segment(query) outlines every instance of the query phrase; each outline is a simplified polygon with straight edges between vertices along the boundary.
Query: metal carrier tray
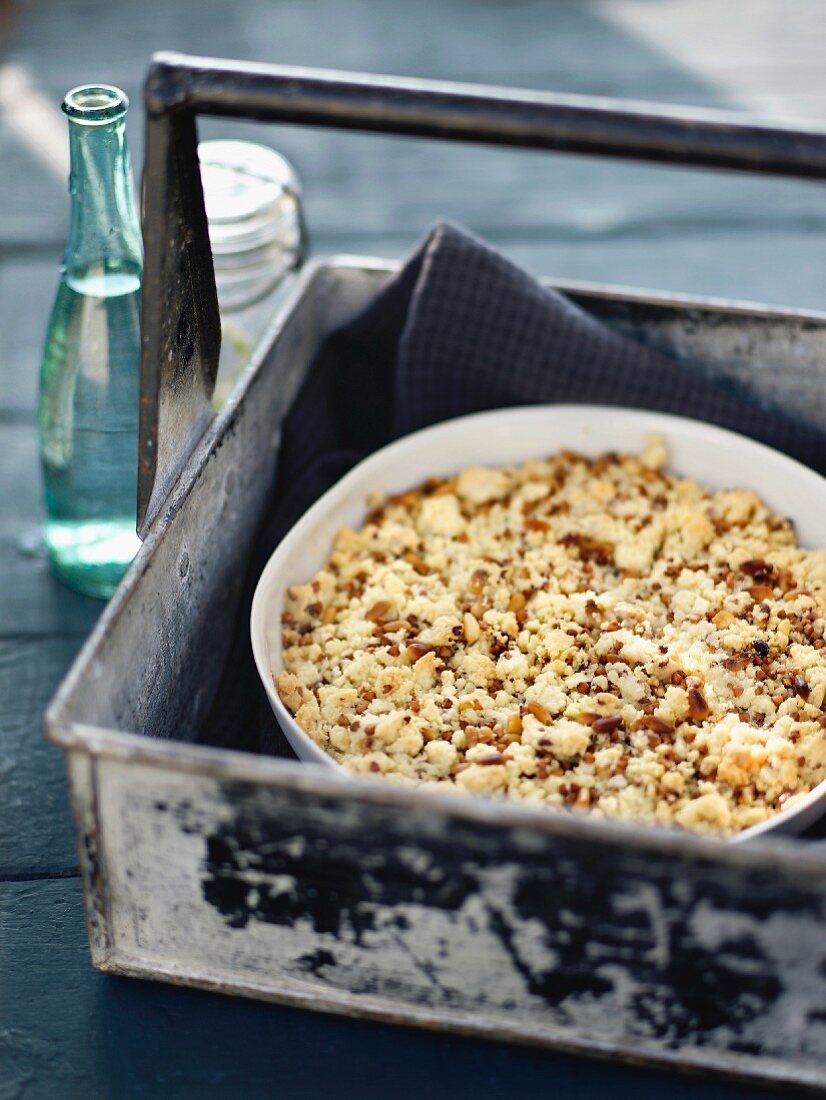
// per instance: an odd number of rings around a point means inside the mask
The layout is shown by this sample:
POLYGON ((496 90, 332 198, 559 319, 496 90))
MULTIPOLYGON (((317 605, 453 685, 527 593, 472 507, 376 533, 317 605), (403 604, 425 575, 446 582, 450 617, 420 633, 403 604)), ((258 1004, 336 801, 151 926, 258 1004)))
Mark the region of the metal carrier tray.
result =
MULTIPOLYGON (((66 751, 93 964, 106 972, 158 979, 317 1009, 550 1046, 589 1054, 817 1087, 826 1085, 826 853, 821 845, 778 840, 743 845, 458 797, 449 799, 347 779, 309 765, 193 744, 193 735, 213 698, 245 561, 276 460, 281 422, 323 337, 374 297, 394 265, 360 259, 319 260, 303 271, 227 405, 213 419, 209 402, 221 337, 196 153, 196 114, 223 115, 826 178, 826 132, 765 127, 730 116, 493 89, 225 63, 161 54, 153 62, 146 87, 147 141, 140 493, 143 547, 46 713, 47 734, 66 751)), ((742 377, 788 407, 826 418, 826 315, 557 282, 586 310, 640 340, 742 377)))

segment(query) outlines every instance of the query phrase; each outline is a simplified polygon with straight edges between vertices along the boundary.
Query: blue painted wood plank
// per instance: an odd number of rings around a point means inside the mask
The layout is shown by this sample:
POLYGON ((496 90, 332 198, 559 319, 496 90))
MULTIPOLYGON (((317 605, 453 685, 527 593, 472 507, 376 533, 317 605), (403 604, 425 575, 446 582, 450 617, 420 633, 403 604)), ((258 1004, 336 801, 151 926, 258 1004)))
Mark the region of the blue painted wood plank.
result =
POLYGON ((100 602, 79 596, 60 585, 51 575, 41 536, 43 510, 36 433, 32 417, 28 415, 23 422, 0 423, 0 578, 0 637, 35 637, 44 635, 82 637, 88 633, 103 607, 100 602))
POLYGON ((31 423, 36 401, 40 360, 47 321, 56 289, 59 273, 60 251, 55 249, 42 255, 0 261, 0 408, 0 419, 31 423))
POLYGON ((0 876, 24 873, 65 873, 76 868, 74 834, 67 796, 63 754, 45 740, 42 725, 43 710, 79 647, 81 639, 80 638, 0 639, 0 834, 0 876))

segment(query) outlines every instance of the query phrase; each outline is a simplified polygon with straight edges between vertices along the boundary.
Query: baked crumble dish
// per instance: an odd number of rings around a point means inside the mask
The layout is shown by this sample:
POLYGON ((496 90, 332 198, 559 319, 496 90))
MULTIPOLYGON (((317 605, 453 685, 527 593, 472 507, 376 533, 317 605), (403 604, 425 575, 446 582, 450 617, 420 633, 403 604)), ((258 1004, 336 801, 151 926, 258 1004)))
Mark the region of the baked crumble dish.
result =
POLYGON ((658 436, 638 455, 609 453, 592 460, 570 451, 508 467, 473 467, 391 497, 374 499, 361 530, 340 530, 326 565, 311 581, 288 589, 282 620, 284 670, 274 677, 280 698, 306 734, 349 772, 438 789, 506 796, 549 808, 568 806, 606 817, 670 824, 697 831, 736 833, 789 808, 826 777, 826 550, 802 550, 789 521, 772 514, 751 490, 707 491, 693 481, 665 472, 666 448, 658 436))

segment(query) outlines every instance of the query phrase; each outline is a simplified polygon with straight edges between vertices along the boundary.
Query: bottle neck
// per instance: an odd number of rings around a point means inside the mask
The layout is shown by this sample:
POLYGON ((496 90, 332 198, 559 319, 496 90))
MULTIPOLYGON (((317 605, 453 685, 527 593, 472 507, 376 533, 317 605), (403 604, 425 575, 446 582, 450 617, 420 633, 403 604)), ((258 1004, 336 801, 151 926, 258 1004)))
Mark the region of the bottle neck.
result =
POLYGON ((118 273, 140 275, 142 264, 142 246, 125 130, 125 116, 107 122, 91 124, 69 118, 71 220, 64 267, 69 277, 86 278, 118 273))

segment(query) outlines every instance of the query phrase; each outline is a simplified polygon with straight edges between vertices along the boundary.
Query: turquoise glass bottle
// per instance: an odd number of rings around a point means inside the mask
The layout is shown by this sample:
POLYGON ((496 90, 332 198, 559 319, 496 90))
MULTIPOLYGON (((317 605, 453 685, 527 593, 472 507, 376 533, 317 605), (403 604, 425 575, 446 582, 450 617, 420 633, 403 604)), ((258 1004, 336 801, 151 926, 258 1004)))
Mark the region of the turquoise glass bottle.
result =
POLYGON ((69 123, 71 224, 61 278, 49 323, 41 369, 38 420, 40 449, 45 489, 47 550, 55 574, 71 588, 92 596, 109 597, 139 546, 136 530, 140 320, 142 244, 125 134, 126 96, 117 87, 90 85, 72 89, 62 104, 69 123))

